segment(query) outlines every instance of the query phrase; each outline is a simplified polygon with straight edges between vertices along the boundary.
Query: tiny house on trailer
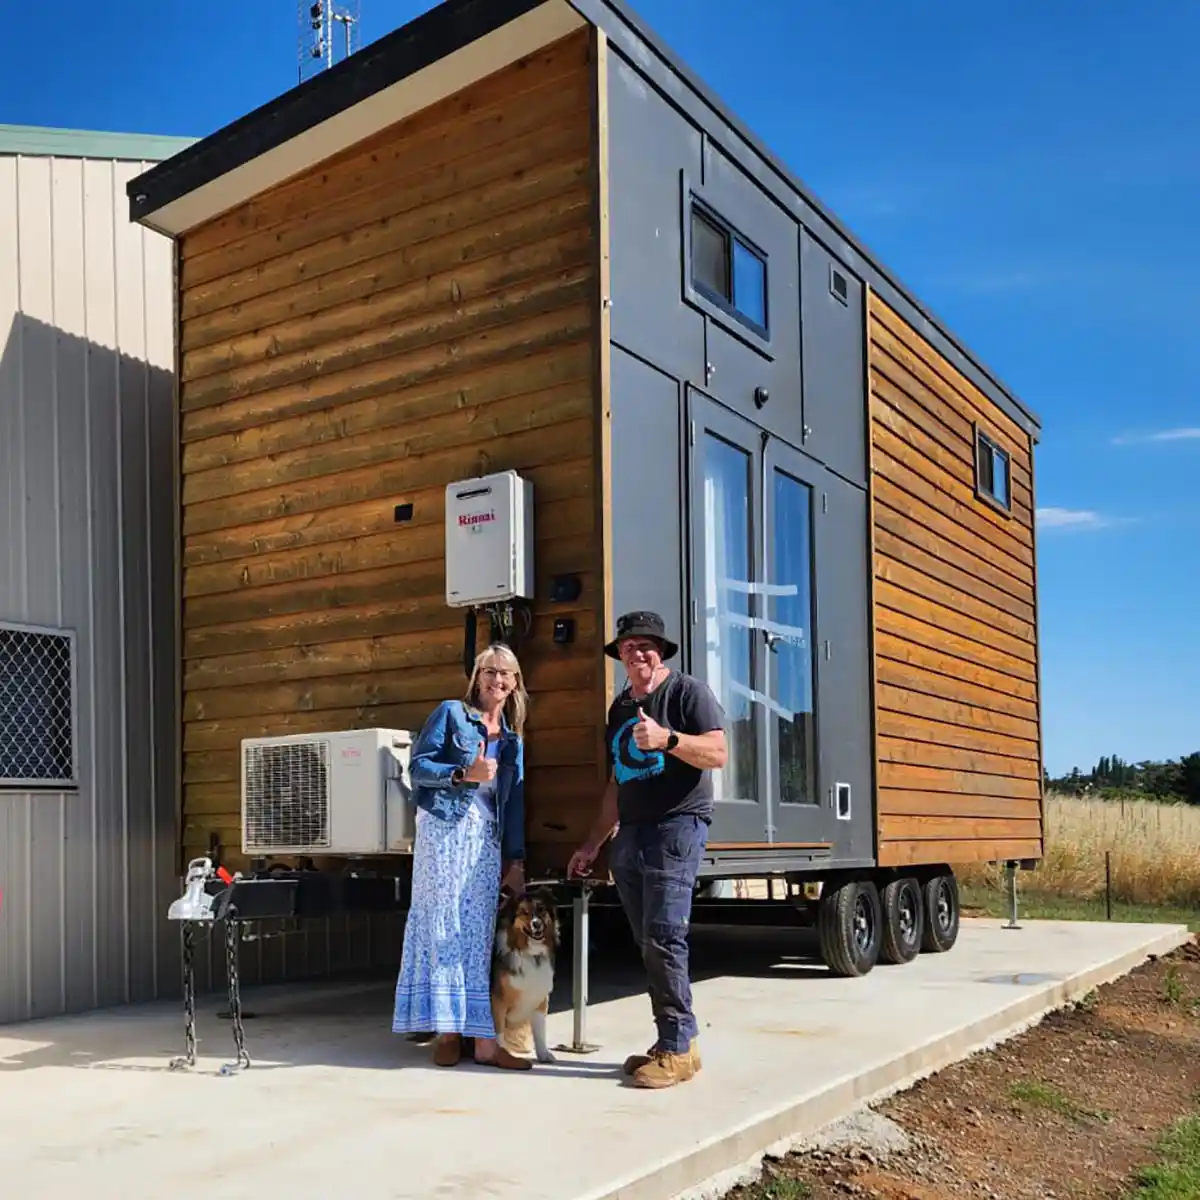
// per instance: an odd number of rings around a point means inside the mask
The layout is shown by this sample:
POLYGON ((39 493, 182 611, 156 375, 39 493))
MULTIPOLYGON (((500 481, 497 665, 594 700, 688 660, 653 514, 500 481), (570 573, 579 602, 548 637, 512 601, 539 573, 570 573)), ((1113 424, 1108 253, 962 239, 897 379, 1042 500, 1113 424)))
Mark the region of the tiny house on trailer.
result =
MULTIPOLYGON (((776 874, 823 883, 818 922, 827 961, 847 974, 951 945, 958 925, 954 863, 1037 861, 1043 841, 1033 471, 1038 420, 803 188, 618 0, 451 0, 142 175, 128 186, 131 217, 175 240, 178 359, 178 492, 182 852, 253 872, 268 855, 243 848, 245 762, 255 740, 418 729, 435 702, 463 691, 464 613, 447 594, 446 495, 486 477, 533 493, 519 548, 531 556, 529 589, 514 587, 509 604, 479 606, 481 646, 499 618, 521 657, 532 699, 527 748, 527 874, 558 879, 594 817, 605 778, 604 712, 619 682, 601 648, 622 610, 657 609, 683 644, 678 664, 711 683, 727 711, 731 760, 720 776, 705 873, 711 879, 776 874)), ((286 777, 271 801, 277 818, 306 780, 317 789, 289 809, 304 833, 302 867, 404 875, 405 855, 328 853, 329 779, 286 777)), ((365 799, 380 814, 399 785, 380 778, 365 799)))

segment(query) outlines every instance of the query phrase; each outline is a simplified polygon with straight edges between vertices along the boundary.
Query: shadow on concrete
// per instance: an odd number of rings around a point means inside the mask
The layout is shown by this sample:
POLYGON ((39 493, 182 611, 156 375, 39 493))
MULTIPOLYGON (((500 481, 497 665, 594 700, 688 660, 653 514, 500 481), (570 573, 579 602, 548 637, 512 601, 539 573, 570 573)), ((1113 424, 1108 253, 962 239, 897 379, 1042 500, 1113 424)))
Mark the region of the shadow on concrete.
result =
MULTIPOLYGON (((243 992, 245 1043, 255 1071, 321 1067, 363 1070, 432 1069, 431 1048, 390 1031, 395 969, 376 969, 333 980, 245 988, 243 992)), ((168 1072, 170 1059, 184 1052, 184 1014, 180 1006, 159 1003, 117 1009, 0 1030, 0 1073, 55 1067, 168 1072)), ((829 976, 817 958, 815 936, 806 929, 705 926, 694 926, 691 935, 691 977, 694 984, 715 977, 755 979, 785 975, 801 985, 829 976)), ((601 1004, 645 994, 645 978, 632 940, 608 937, 590 959, 589 1012, 601 1004)), ((197 1002, 198 1071, 210 1073, 213 1061, 233 1062, 235 1052, 231 1022, 220 1015, 228 1003, 223 995, 203 995, 197 1002)), ((614 1080, 626 1055, 644 1050, 645 1045, 599 1047, 594 1053, 579 1055, 555 1049, 557 1065, 536 1066, 534 1070, 565 1077, 614 1080)), ((570 954, 560 957, 551 1012, 569 1016, 573 1005, 570 954)), ((560 1016, 551 1029, 552 1045, 571 1034, 571 1025, 560 1016)), ((645 1012, 645 1044, 653 1040, 653 1027, 648 999, 645 1012)), ((464 1061, 455 1070, 490 1073, 495 1070, 464 1061)))

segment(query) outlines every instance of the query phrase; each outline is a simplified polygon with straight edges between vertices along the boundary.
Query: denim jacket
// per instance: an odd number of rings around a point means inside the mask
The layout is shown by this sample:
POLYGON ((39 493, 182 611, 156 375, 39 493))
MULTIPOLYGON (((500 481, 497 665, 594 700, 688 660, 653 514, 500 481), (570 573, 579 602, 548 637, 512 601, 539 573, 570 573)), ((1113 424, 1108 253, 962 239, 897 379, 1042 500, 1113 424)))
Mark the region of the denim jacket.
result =
MULTIPOLYGON (((457 821, 463 817, 471 805, 474 784, 467 782, 457 785, 450 780, 455 768, 468 768, 484 746, 487 734, 480 712, 463 701, 442 701, 426 721, 410 752, 410 775, 415 805, 443 819, 457 821)), ((523 860, 525 853, 524 750, 522 737, 512 730, 502 714, 497 766, 496 811, 501 833, 502 856, 505 861, 523 860)))

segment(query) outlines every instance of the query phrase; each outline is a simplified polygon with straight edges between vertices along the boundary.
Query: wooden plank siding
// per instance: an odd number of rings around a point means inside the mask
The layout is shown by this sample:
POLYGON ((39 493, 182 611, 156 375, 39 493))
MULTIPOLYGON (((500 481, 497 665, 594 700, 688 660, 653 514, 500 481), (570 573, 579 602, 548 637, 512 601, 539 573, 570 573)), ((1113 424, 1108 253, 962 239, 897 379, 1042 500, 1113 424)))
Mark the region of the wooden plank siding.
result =
POLYGON ((463 693, 463 615, 444 604, 444 487, 457 478, 514 467, 533 481, 535 490, 536 622, 521 659, 532 696, 528 743, 528 833, 531 871, 562 864, 585 829, 599 796, 597 724, 605 701, 601 643, 605 616, 597 443, 599 359, 595 38, 585 29, 459 92, 184 236, 180 253, 180 392, 183 606, 183 857, 203 852, 215 831, 229 865, 240 863, 239 742, 247 736, 382 726, 416 729, 437 701, 463 693), (560 571, 578 573, 584 585, 577 603, 549 605, 549 580, 560 571), (574 616, 576 641, 564 648, 551 641, 553 618, 574 616), (412 521, 397 525, 393 509, 412 502, 412 521))
POLYGON ((1037 857, 1042 854, 1042 798, 1031 438, 872 291, 867 301, 872 512, 878 859, 884 866, 1037 857), (1006 515, 976 495, 974 435, 977 425, 1010 454, 1012 510, 1006 515))

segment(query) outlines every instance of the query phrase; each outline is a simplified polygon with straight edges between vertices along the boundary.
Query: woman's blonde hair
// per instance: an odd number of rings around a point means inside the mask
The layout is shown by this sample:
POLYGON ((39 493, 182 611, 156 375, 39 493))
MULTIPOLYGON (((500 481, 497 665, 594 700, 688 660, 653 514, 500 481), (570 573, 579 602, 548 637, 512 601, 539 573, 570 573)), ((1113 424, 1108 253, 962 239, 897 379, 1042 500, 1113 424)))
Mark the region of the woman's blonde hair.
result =
POLYGON ((514 686, 504 705, 505 716, 511 728, 519 735, 523 735, 528 708, 528 699, 519 662, 513 651, 505 644, 493 643, 477 654, 464 698, 468 704, 478 706, 478 674, 482 668, 493 665, 514 672, 514 686))

